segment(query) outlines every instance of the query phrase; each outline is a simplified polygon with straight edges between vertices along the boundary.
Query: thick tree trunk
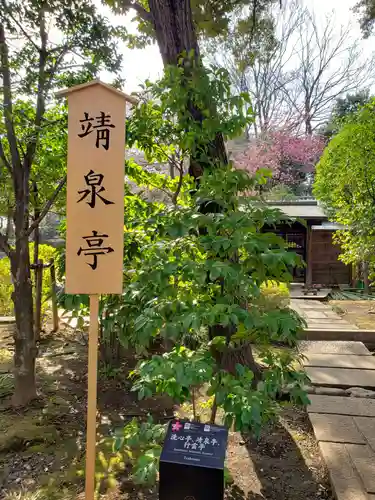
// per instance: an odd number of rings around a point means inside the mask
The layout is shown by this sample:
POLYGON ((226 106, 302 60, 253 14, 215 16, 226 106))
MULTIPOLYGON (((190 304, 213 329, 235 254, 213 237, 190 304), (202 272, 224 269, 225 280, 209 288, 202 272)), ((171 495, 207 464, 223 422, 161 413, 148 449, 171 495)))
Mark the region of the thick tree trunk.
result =
POLYGON ((35 378, 35 361, 37 352, 34 335, 33 324, 33 309, 32 286, 30 272, 30 262, 28 242, 27 238, 22 238, 16 242, 16 249, 11 258, 11 268, 14 284, 14 291, 12 297, 15 309, 16 327, 14 338, 15 342, 14 363, 14 372, 15 388, 12 401, 14 406, 20 407, 25 406, 32 400, 37 398, 35 378))
MULTIPOLYGON (((149 0, 150 15, 161 55, 165 66, 182 64, 188 77, 192 68, 187 61, 180 61, 182 53, 191 54, 192 50, 197 62, 201 58, 195 28, 192 17, 191 0, 149 0)), ((191 157, 190 162, 189 172, 199 183, 199 179, 206 167, 211 169, 213 164, 227 164, 228 160, 223 135, 218 133, 209 149, 203 157, 191 157)), ((256 377, 258 373, 258 367, 254 361, 251 350, 251 346, 247 345, 233 351, 233 355, 224 360, 218 360, 218 365, 232 372, 236 362, 243 363, 254 371, 256 377)), ((224 336, 229 337, 233 332, 231 326, 223 328, 220 324, 210 328, 210 336, 224 336)), ((192 102, 188 109, 197 123, 202 123, 204 119, 202 110, 195 107, 192 102)), ((219 212, 223 209, 215 203, 208 203, 200 207, 202 212, 219 212)), ((211 108, 212 104, 208 99, 207 106, 211 108)))
MULTIPOLYGON (((190 54, 192 50, 197 61, 199 60, 200 54, 195 28, 193 21, 190 0, 149 0, 150 12, 155 33, 161 55, 165 66, 179 64, 182 53, 190 54)), ((224 141, 222 134, 217 134, 210 149, 209 154, 210 159, 224 163, 228 162, 224 141)), ((202 175, 204 168, 210 165, 205 165, 197 158, 191 158, 189 173, 196 179, 202 175)), ((203 122, 203 117, 202 110, 198 109, 192 104, 189 108, 191 114, 197 122, 203 122)), ((190 71, 190 64, 184 66, 187 73, 190 71)))

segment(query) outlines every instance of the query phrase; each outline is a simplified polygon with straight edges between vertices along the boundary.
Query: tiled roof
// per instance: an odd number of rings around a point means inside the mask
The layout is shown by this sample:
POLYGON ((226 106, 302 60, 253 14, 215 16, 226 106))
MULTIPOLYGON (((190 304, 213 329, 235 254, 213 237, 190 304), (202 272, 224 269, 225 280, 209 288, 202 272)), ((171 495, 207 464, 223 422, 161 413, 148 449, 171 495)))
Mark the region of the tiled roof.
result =
POLYGON ((302 201, 300 202, 296 201, 294 202, 268 202, 272 207, 277 208, 288 216, 293 217, 307 219, 322 219, 327 220, 327 217, 324 212, 321 206, 318 205, 317 202, 311 201, 302 201))

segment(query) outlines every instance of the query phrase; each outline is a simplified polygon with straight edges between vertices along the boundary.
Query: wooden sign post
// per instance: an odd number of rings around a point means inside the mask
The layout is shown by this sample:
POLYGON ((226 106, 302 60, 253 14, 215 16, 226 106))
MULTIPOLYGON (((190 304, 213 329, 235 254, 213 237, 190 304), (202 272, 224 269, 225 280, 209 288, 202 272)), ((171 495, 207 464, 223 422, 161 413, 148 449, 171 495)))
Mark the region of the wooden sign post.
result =
POLYGON ((90 294, 90 314, 88 368, 86 475, 85 500, 93 500, 95 491, 97 380, 99 298, 100 294, 121 294, 123 283, 124 185, 125 135, 125 115, 126 101, 134 102, 133 98, 99 81, 95 80, 57 93, 58 97, 68 96, 68 155, 67 178, 67 222, 66 245, 66 294, 90 294))

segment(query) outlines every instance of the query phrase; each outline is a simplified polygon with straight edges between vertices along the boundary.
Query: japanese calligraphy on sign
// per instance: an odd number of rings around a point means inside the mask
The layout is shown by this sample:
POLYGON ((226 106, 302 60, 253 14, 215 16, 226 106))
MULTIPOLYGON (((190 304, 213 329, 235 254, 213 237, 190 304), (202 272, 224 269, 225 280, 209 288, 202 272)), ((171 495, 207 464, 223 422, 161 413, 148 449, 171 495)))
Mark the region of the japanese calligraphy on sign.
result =
POLYGON ((221 426, 204 424, 182 421, 175 421, 170 424, 161 457, 162 461, 185 464, 192 464, 203 467, 214 468, 222 468, 224 464, 228 433, 227 429, 221 426))
POLYGON ((100 111, 100 116, 95 117, 95 123, 97 124, 93 124, 94 118, 90 118, 88 112, 84 112, 84 118, 80 121, 82 130, 83 132, 77 135, 82 138, 90 134, 96 129, 96 139, 95 144, 96 148, 100 148, 100 144, 105 150, 109 150, 110 136, 110 129, 116 127, 110 122, 111 118, 110 114, 106 115, 104 111, 100 111))
POLYGON ((66 292, 91 294, 122 293, 124 190, 125 115, 126 95, 98 81, 74 87, 59 95, 68 95, 68 160, 67 183, 67 217, 66 292))

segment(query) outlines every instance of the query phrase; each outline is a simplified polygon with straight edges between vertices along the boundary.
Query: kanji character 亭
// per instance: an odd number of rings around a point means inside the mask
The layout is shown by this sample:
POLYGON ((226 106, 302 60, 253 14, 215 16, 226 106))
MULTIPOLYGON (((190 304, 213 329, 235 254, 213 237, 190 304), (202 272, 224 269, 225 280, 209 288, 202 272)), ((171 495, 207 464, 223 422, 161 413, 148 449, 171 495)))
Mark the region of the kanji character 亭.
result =
POLYGON ((85 248, 80 247, 77 253, 79 256, 83 253, 84 255, 93 257, 93 263, 87 263, 93 270, 97 269, 98 259, 98 255, 102 255, 114 252, 114 249, 110 247, 103 247, 104 239, 109 236, 106 234, 98 234, 98 232, 93 230, 91 235, 82 237, 86 242, 88 246, 85 248))

